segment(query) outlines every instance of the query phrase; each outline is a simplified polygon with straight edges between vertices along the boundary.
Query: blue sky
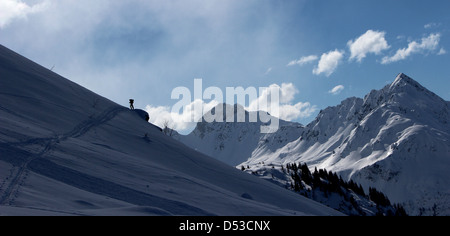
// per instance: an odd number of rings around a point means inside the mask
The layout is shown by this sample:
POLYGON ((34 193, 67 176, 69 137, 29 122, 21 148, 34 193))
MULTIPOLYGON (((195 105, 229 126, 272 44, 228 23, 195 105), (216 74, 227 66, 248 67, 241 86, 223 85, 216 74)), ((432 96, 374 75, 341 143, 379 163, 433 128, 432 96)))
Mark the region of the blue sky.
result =
POLYGON ((287 0, 283 1, 267 0, 127 0, 123 1, 109 0, 88 1, 84 0, 1 0, 0 5, 0 43, 73 81, 126 107, 130 97, 136 100, 136 106, 150 111, 154 122, 162 122, 155 117, 164 114, 178 101, 170 99, 172 90, 176 87, 183 86, 193 89, 194 78, 203 78, 204 87, 215 86, 225 91, 225 87, 265 87, 274 84, 287 89, 289 99, 285 100, 286 116, 305 125, 315 118, 320 109, 339 104, 343 99, 353 96, 362 97, 373 89, 380 89, 386 84, 393 81, 398 73, 402 72, 410 76, 446 100, 450 100, 450 13, 450 0, 421 1, 417 0, 287 0))

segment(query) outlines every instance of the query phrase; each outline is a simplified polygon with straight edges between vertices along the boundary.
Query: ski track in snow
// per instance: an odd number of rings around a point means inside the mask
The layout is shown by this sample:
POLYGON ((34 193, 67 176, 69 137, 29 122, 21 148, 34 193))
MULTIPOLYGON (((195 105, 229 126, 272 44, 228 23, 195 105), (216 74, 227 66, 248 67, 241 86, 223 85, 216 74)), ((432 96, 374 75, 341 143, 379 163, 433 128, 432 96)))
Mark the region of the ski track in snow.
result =
POLYGON ((53 137, 41 138, 35 138, 20 142, 8 144, 4 143, 0 143, 0 151, 3 155, 0 155, 0 160, 2 160, 12 164, 13 166, 7 179, 11 180, 6 188, 7 181, 6 178, 0 186, 0 205, 11 205, 14 201, 15 196, 17 196, 20 187, 25 180, 27 171, 31 169, 29 167, 33 161, 41 161, 39 159, 49 152, 54 145, 66 140, 69 138, 77 138, 83 135, 93 128, 107 122, 113 118, 119 113, 128 110, 126 107, 116 106, 106 110, 96 117, 92 115, 86 120, 80 123, 67 133, 53 137), (35 154, 19 149, 18 147, 24 147, 37 144, 44 146, 43 150, 35 154), (14 149, 14 153, 10 152, 14 149))

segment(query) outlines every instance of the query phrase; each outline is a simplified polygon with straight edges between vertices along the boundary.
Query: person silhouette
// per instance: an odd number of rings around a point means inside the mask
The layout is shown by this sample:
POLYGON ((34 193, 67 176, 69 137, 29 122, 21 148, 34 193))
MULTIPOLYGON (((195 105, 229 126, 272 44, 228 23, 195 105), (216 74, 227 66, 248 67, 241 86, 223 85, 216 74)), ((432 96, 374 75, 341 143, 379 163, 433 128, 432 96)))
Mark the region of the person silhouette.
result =
POLYGON ((130 109, 133 110, 134 110, 134 99, 130 99, 129 101, 130 105, 130 109))

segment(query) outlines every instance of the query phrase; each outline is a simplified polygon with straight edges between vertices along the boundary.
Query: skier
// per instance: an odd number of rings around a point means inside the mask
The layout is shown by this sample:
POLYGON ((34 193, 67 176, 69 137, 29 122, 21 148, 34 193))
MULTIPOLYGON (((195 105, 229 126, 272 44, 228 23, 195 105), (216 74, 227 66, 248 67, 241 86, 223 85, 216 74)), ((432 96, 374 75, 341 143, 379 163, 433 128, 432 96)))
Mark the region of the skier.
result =
POLYGON ((129 101, 130 105, 130 109, 133 110, 134 110, 134 104, 133 106, 134 102, 134 99, 130 99, 129 101))

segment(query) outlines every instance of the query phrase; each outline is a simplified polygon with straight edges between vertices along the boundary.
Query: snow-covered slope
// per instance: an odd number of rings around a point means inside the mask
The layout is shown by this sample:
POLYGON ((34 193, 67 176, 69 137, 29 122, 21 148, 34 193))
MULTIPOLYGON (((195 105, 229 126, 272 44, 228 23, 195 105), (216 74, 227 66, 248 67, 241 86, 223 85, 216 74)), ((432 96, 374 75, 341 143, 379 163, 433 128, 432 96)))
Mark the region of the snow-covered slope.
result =
POLYGON ((0 215, 194 215, 335 215, 339 213, 324 206, 260 179, 242 172, 189 148, 165 135, 156 127, 146 122, 138 111, 131 111, 77 85, 9 50, 0 45, 0 215))
MULTIPOLYGON (((234 157, 233 161, 227 161, 219 151, 206 153, 230 164, 236 165, 235 159, 248 159, 236 166, 251 166, 260 163, 272 164, 305 163, 312 168, 326 169, 339 173, 343 178, 355 180, 367 189, 372 186, 383 192, 395 203, 402 203, 410 214, 439 214, 450 215, 450 135, 450 109, 449 102, 445 101, 404 74, 399 74, 393 83, 380 90, 373 90, 364 98, 347 98, 340 105, 324 109, 313 122, 295 131, 290 137, 299 137, 289 143, 269 141, 266 145, 240 144, 249 149, 240 158, 234 157)), ((241 131, 236 125, 237 129, 226 130, 227 133, 235 134, 241 131)), ((198 139, 198 128, 189 136, 197 136, 193 140, 198 139)), ((204 136, 219 136, 221 132, 203 135, 204 136)), ((237 142, 233 135, 228 134, 227 137, 237 142)), ((226 124, 219 124, 220 130, 226 124)), ((211 126, 210 130, 218 129, 211 126)), ((233 127, 229 123, 225 126, 233 127)), ((257 137, 259 143, 262 138, 257 137)), ((225 140, 224 143, 233 141, 225 140)))

